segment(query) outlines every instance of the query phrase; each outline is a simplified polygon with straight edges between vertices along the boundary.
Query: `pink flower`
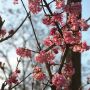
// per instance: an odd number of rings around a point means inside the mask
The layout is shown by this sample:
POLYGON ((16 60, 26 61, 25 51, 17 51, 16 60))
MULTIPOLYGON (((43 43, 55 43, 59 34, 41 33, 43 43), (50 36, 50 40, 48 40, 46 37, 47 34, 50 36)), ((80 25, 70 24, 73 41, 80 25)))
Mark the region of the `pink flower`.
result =
POLYGON ((83 30, 84 31, 86 31, 90 26, 90 25, 88 25, 86 21, 84 19, 80 19, 82 20, 79 20, 80 26, 83 30))
POLYGON ((64 7, 64 0, 56 0, 56 8, 58 9, 62 9, 60 8, 64 7))
POLYGON ((33 78, 35 78, 37 80, 42 80, 46 77, 44 73, 43 73, 41 68, 37 66, 34 68, 33 74, 33 78))
POLYGON ((62 25, 63 18, 63 14, 55 13, 54 11, 53 15, 52 19, 51 17, 52 24, 53 26, 55 22, 61 23, 62 25))
POLYGON ((39 10, 40 12, 42 8, 40 6, 41 0, 28 0, 29 10, 34 14, 39 12, 39 10))
POLYGON ((31 57, 31 50, 23 48, 17 48, 16 51, 17 55, 18 55, 22 57, 31 57))
POLYGON ((50 52, 41 51, 39 55, 38 53, 36 57, 35 55, 35 60, 40 63, 44 63, 49 62, 54 59, 54 54, 50 52))
POLYGON ((45 38, 44 43, 44 45, 49 46, 51 46, 53 43, 50 37, 48 36, 49 37, 45 38))
POLYGON ((74 75, 75 71, 75 70, 71 65, 67 64, 63 67, 62 71, 62 75, 63 74, 67 77, 72 77, 74 75))
POLYGON ((74 45, 73 47, 73 51, 76 52, 81 52, 81 46, 79 45, 74 45))
POLYGON ((66 31, 62 34, 64 35, 64 40, 67 44, 71 44, 75 43, 75 39, 73 35, 72 36, 72 31, 66 31))
POLYGON ((78 45, 74 45, 73 47, 73 51, 76 52, 83 52, 90 49, 90 48, 87 44, 86 42, 83 42, 78 45))
POLYGON ((57 30, 57 28, 52 28, 50 32, 50 35, 55 35, 55 34, 57 30))
POLYGON ((90 48, 87 44, 86 42, 82 42, 82 51, 85 51, 90 49, 90 48))
POLYGON ((55 54, 58 54, 58 50, 59 49, 56 48, 52 49, 55 54))
POLYGON ((42 22, 47 25, 49 25, 53 22, 51 22, 51 18, 49 16, 45 16, 45 19, 44 17, 42 22))
POLYGON ((55 73, 53 77, 52 78, 52 84, 56 86, 57 88, 60 87, 64 86, 66 82, 66 78, 61 74, 56 73, 56 75, 55 73))
POLYGON ((58 46, 58 45, 62 45, 63 44, 63 40, 60 34, 59 33, 55 33, 57 34, 53 35, 52 41, 58 46))
POLYGON ((45 79, 46 76, 45 75, 43 72, 38 72, 40 73, 33 73, 33 77, 37 80, 41 80, 45 79))
POLYGON ((42 68, 37 66, 35 68, 34 66, 34 71, 32 72, 37 73, 38 73, 42 71, 41 69, 42 68))
POLYGON ((69 5, 66 5, 64 8, 64 9, 66 12, 75 14, 75 15, 80 13, 81 9, 81 3, 79 2, 75 2, 77 3, 73 3, 69 5))
POLYGON ((7 84, 12 85, 10 84, 14 84, 12 83, 16 84, 18 83, 18 78, 17 80, 18 75, 20 72, 21 71, 17 69, 16 71, 12 73, 10 77, 6 80, 7 84))

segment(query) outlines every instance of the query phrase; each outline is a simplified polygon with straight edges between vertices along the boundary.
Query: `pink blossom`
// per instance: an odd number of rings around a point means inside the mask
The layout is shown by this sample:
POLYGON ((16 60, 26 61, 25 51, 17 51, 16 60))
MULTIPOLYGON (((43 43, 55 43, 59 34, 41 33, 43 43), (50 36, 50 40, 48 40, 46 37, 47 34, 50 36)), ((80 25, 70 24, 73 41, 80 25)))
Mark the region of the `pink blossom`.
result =
POLYGON ((17 55, 18 55, 22 57, 31 57, 31 50, 23 48, 17 48, 16 51, 17 55))
POLYGON ((63 67, 62 72, 62 74, 67 77, 72 77, 74 75, 75 71, 75 70, 72 65, 68 64, 67 64, 63 67))
POLYGON ((35 56, 35 60, 40 63, 44 63, 49 62, 54 59, 54 54, 53 53, 49 51, 50 52, 41 51, 40 53, 35 56))
POLYGON ((75 39, 73 35, 72 36, 72 31, 66 31, 62 34, 64 35, 64 40, 67 44, 71 44, 75 43, 75 39))
POLYGON ((45 38, 44 43, 44 45, 49 46, 51 46, 53 43, 50 37, 48 36, 49 37, 45 38))
POLYGON ((29 10, 34 14, 39 12, 40 10, 41 12, 41 7, 40 6, 41 0, 28 0, 29 10))
POLYGON ((56 8, 58 9, 62 9, 60 8, 64 7, 64 0, 56 0, 56 8))
POLYGON ((45 19, 44 17, 42 22, 47 25, 50 25, 52 22, 50 17, 49 16, 45 16, 45 19))
POLYGON ((76 52, 82 52, 88 50, 90 48, 87 44, 86 42, 83 42, 77 45, 74 45, 73 47, 73 51, 76 52))
POLYGON ((84 32, 85 31, 90 27, 90 25, 88 25, 86 21, 84 19, 80 19, 82 20, 79 20, 80 26, 84 32))
POLYGON ((40 73, 33 73, 33 77, 37 80, 41 80, 45 79, 46 76, 45 75, 43 72, 38 72, 40 73))
POLYGON ((58 29, 54 27, 54 29, 53 27, 50 31, 50 35, 55 35, 55 34, 57 30, 58 29))
POLYGON ((63 14, 55 13, 54 11, 53 15, 52 19, 51 17, 52 24, 53 26, 55 22, 61 23, 62 25, 63 18, 63 14))
POLYGON ((45 16, 43 19, 43 23, 47 25, 55 25, 55 21, 56 22, 63 24, 62 23, 63 18, 62 20, 63 15, 61 14, 56 13, 54 12, 52 17, 50 18, 49 16, 45 16))
POLYGON ((17 69, 16 71, 12 73, 10 77, 6 80, 7 84, 12 85, 10 84, 14 84, 12 83, 16 84, 18 83, 18 78, 17 80, 18 76, 19 72, 20 74, 20 70, 17 69))
POLYGON ((35 68, 34 66, 33 77, 37 80, 42 80, 46 77, 44 73, 43 73, 41 68, 37 66, 35 68))
POLYGON ((37 73, 41 72, 41 67, 36 66, 35 68, 34 66, 34 71, 32 72, 37 73))
POLYGON ((80 51, 85 51, 89 49, 90 48, 87 44, 86 42, 82 42, 82 50, 80 51))
POLYGON ((55 73, 53 77, 52 78, 52 84, 56 86, 57 88, 60 87, 64 86, 66 82, 66 78, 61 74, 56 73, 56 75, 55 73))
POLYGON ((81 9, 81 3, 79 2, 75 2, 77 3, 71 3, 70 5, 66 5, 64 8, 64 9, 66 12, 75 14, 75 15, 80 13, 81 9))
POLYGON ((60 34, 58 33, 57 33, 53 36, 52 41, 57 45, 62 45, 63 44, 63 40, 60 34))
POLYGON ((74 45, 73 47, 73 51, 76 52, 81 52, 81 48, 82 49, 80 45, 74 45))
POLYGON ((55 54, 58 54, 58 50, 59 49, 56 48, 52 49, 55 54))

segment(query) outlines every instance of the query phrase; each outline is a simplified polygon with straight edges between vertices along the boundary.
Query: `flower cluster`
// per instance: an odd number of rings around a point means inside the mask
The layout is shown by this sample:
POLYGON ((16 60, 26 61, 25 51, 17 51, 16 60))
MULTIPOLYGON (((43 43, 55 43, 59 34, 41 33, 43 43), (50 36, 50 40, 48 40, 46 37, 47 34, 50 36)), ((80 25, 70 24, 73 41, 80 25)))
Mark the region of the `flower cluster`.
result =
POLYGON ((64 40, 67 44, 75 44, 80 42, 81 38, 81 34, 78 32, 77 31, 74 35, 72 31, 65 31, 63 32, 64 40))
POLYGON ((29 10, 34 14, 39 12, 39 10, 40 12, 42 8, 40 6, 41 0, 28 0, 29 10))
POLYGON ((64 76, 64 75, 58 73, 54 74, 54 76, 52 78, 52 84, 55 85, 58 90, 60 90, 57 88, 60 88, 64 86, 65 86, 65 84, 67 81, 65 77, 64 76))
POLYGON ((87 31, 87 30, 90 26, 84 19, 80 19, 82 20, 79 20, 80 26, 83 31, 87 31))
POLYGON ((78 21, 77 15, 73 14, 70 14, 68 17, 68 22, 69 26, 72 31, 77 31, 81 28, 83 31, 87 31, 87 30, 90 26, 89 24, 88 26, 88 23, 83 19, 79 19, 78 21))
MULTIPOLYGON (((70 78, 74 75, 75 71, 75 70, 72 64, 72 61, 71 60, 67 62, 62 69, 62 71, 61 71, 63 75, 67 78, 70 78)), ((67 59, 68 59, 68 58, 67 57, 67 59)))
POLYGON ((45 75, 42 71, 43 70, 39 67, 37 65, 34 69, 33 73, 33 77, 37 80, 41 80, 45 79, 46 76, 45 75))
POLYGON ((62 24, 63 16, 63 14, 61 14, 54 12, 52 17, 49 17, 47 14, 43 19, 43 23, 47 25, 55 25, 55 22, 57 22, 61 24, 62 24))
POLYGON ((50 40, 52 39, 48 36, 49 37, 45 38, 44 43, 44 45, 49 46, 50 46, 54 43, 50 40))
POLYGON ((11 30, 8 32, 6 31, 7 30, 1 27, 3 26, 4 23, 4 21, 2 20, 2 17, 0 16, 0 39, 5 38, 7 36, 7 37, 13 34, 14 34, 14 30, 11 30), (8 35, 8 36, 7 35, 8 35))
POLYGON ((76 15, 76 14, 80 13, 81 9, 81 3, 79 2, 75 2, 77 3, 72 3, 68 5, 65 6, 64 9, 67 13, 71 13, 76 15))
POLYGON ((90 45, 89 47, 86 42, 83 42, 77 45, 74 45, 73 47, 73 51, 76 52, 83 52, 90 49, 90 45))
POLYGON ((65 4, 64 0, 56 0, 56 9, 60 9, 65 6, 65 4))
POLYGON ((63 44, 63 40, 60 34, 61 33, 55 33, 57 34, 53 35, 52 40, 57 46, 62 45, 63 44))
POLYGON ((15 72, 14 71, 11 75, 6 81, 7 84, 12 85, 13 83, 16 84, 18 83, 18 78, 17 80, 18 76, 19 72, 20 74, 20 70, 16 69, 15 72))
POLYGON ((53 60, 54 58, 54 54, 53 53, 49 51, 50 52, 41 51, 40 53, 35 56, 35 58, 36 62, 43 63, 49 62, 53 60))
POLYGON ((21 57, 31 57, 31 50, 23 48, 17 48, 16 51, 17 55, 19 55, 21 57))

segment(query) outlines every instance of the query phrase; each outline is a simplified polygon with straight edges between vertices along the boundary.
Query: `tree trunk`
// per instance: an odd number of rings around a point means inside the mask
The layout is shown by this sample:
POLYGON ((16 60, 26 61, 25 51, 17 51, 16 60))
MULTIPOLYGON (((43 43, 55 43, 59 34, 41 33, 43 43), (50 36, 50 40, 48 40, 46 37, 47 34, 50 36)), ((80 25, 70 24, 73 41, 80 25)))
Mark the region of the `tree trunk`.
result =
MULTIPOLYGON (((72 52, 72 62, 75 69, 75 73, 72 78, 71 84, 70 88, 71 86, 71 90, 78 90, 81 85, 81 54, 80 53, 72 52)), ((72 3, 73 2, 81 2, 81 0, 68 0, 67 3, 68 4, 72 3)), ((81 17, 81 11, 79 17, 78 19, 82 18, 81 17)))

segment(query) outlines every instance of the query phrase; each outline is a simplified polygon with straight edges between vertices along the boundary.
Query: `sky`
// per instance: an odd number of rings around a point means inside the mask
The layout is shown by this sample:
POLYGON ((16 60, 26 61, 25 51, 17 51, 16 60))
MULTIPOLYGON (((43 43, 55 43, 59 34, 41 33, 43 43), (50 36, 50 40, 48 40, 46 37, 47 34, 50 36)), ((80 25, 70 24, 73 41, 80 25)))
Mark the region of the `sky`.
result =
MULTIPOLYGON (((82 53, 81 57, 82 55, 81 60, 82 58, 82 83, 85 84, 88 76, 90 76, 90 50, 88 51, 87 51, 83 53, 82 53)), ((90 0, 82 0, 82 7, 83 5, 82 10, 82 18, 87 19, 90 17, 90 0)), ((87 32, 82 32, 82 41, 87 41, 87 43, 90 47, 90 30, 89 28, 87 32)), ((88 86, 84 88, 84 90, 88 90, 88 87, 90 87, 89 84, 88 86)), ((89 24, 90 22, 90 21, 88 22, 89 24)))

